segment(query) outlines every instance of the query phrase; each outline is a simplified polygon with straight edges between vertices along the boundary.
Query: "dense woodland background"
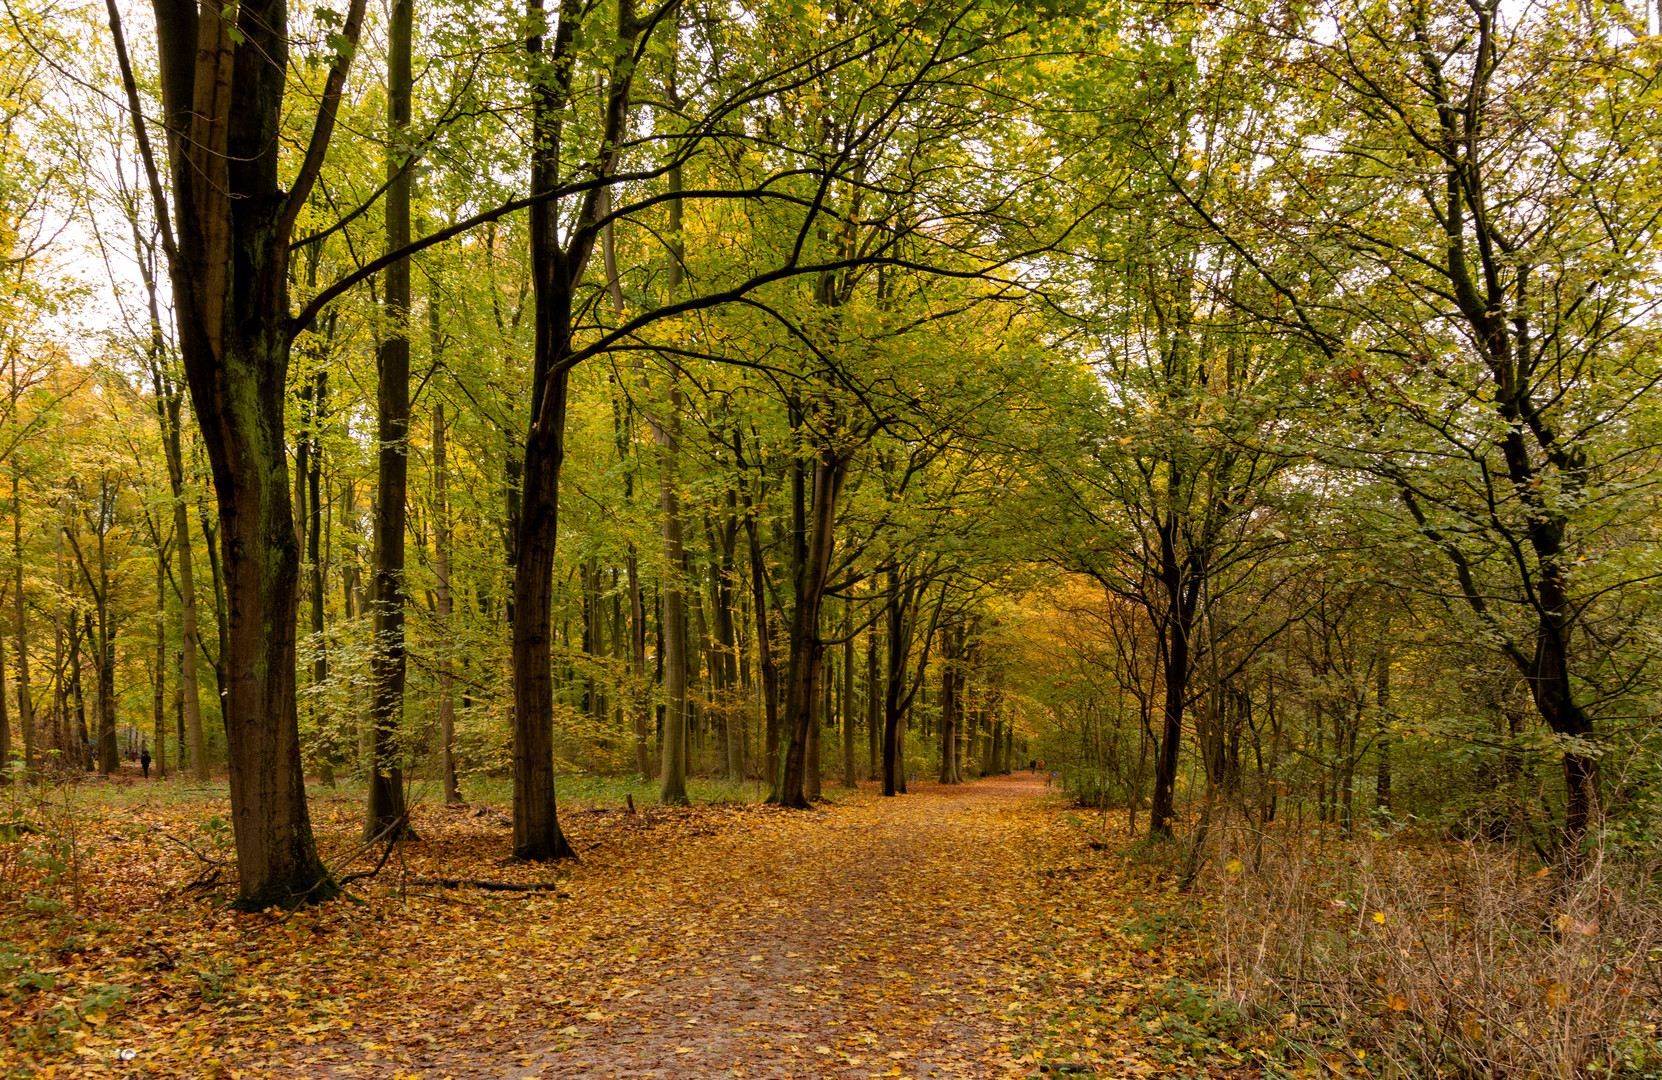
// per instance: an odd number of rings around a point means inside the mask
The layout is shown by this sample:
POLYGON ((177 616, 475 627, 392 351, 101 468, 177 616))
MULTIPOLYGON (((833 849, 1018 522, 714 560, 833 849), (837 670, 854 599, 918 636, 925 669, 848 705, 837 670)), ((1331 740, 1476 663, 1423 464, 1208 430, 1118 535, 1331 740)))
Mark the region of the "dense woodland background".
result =
POLYGON ((305 821, 304 805, 260 803, 276 774, 368 781, 368 837, 400 827, 407 787, 456 801, 476 778, 513 776, 522 857, 561 855, 548 773, 641 774, 677 803, 690 773, 748 781, 795 805, 837 782, 965 779, 1045 763, 1070 795, 1157 834, 1201 835, 1225 802, 1248 821, 1423 822, 1448 835, 1508 843, 1572 871, 1591 851, 1650 850, 1662 820, 1658 711, 1658 149, 1662 131, 1653 10, 1613 3, 1015 4, 938 0, 869 4, 562 3, 558 10, 420 2, 290 11, 269 0, 224 9, 123 8, 125 57, 109 29, 117 8, 13 2, 2 31, 0 513, 5 519, 0 749, 18 782, 113 772, 142 747, 169 781, 230 773, 237 824, 305 821), (228 534, 222 516, 242 498, 260 499, 260 531, 228 534), (259 677, 264 687, 238 718, 235 685, 259 677), (199 35, 234 78, 193 57, 199 35))

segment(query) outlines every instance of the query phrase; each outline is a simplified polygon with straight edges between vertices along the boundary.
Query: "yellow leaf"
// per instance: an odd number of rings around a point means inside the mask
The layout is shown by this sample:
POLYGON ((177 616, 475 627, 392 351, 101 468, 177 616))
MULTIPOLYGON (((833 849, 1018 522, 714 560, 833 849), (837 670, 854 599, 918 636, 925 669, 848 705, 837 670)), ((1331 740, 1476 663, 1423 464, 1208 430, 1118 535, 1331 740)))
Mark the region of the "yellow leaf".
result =
POLYGON ((1241 873, 1244 868, 1244 864, 1239 860, 1230 860, 1226 865, 1227 872, 1233 875, 1241 873))
POLYGON ((1404 997, 1395 993, 1392 993, 1387 996, 1386 1003, 1391 1010, 1401 1012, 1406 1011, 1411 1007, 1411 1003, 1404 997))
POLYGON ((1378 924, 1383 925, 1386 921, 1386 915, 1382 912, 1376 912, 1373 916, 1373 921, 1378 924))

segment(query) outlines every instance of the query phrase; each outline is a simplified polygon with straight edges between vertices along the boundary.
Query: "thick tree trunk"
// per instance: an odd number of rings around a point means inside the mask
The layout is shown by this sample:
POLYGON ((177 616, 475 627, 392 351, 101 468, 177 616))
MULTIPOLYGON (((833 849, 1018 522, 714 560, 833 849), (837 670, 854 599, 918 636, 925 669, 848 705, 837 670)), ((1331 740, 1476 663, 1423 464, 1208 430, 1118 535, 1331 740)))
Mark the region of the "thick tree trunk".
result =
MULTIPOLYGON (((411 284, 409 260, 398 260, 383 271, 385 319, 388 329, 378 355, 377 406, 377 486, 371 592, 373 639, 370 668, 371 722, 368 805, 364 833, 366 841, 382 835, 390 828, 402 835, 411 835, 406 816, 400 739, 407 668, 405 633, 405 542, 410 408, 409 393, 411 284)), ((411 115, 413 0, 392 0, 388 33, 385 227, 387 252, 402 250, 410 241, 410 180, 403 153, 411 115)))
MULTIPOLYGON (((524 446, 521 501, 513 540, 512 643, 514 720, 514 855, 533 862, 576 856, 557 824, 553 765, 553 689, 550 651, 554 555, 558 538, 558 481, 564 455, 573 300, 595 239, 593 225, 603 189, 591 190, 577 218, 571 249, 562 249, 559 242, 560 208, 556 202, 540 202, 529 210, 535 322, 530 420, 524 446)), ((542 32, 547 24, 542 0, 529 0, 527 48, 533 119, 530 190, 534 195, 552 191, 559 182, 561 125, 571 98, 571 56, 581 5, 563 3, 548 50, 542 32)), ((629 98, 629 77, 615 77, 607 98, 606 146, 620 141, 629 98)), ((637 29, 629 0, 619 0, 619 56, 631 56, 628 45, 637 29)), ((612 166, 609 158, 602 161, 603 173, 612 166)))
MULTIPOLYGON (((557 541, 558 473, 563 460, 567 381, 564 371, 545 379, 533 396, 533 419, 524 457, 522 502, 512 597, 512 644, 514 719, 513 762, 514 798, 514 856, 520 860, 539 861, 576 857, 558 824, 553 761, 552 611, 551 607, 555 546, 557 541)), ((567 296, 549 298, 557 309, 566 309, 567 296)), ((539 338, 553 331, 538 327, 539 338)), ((563 327, 570 324, 562 319, 552 325, 563 327)), ((552 233, 552 220, 541 224, 552 233)))
MULTIPOLYGON (((216 492, 227 610, 224 650, 230 800, 237 851, 240 908, 254 909, 326 899, 337 890, 316 854, 305 797, 296 705, 295 663, 299 557, 284 436, 284 408, 289 357, 288 244, 308 180, 286 195, 277 185, 287 61, 287 21, 284 0, 257 0, 227 9, 156 0, 157 40, 172 163, 176 250, 169 253, 181 353, 216 492)), ((347 37, 355 39, 363 5, 356 3, 347 20, 347 37)))

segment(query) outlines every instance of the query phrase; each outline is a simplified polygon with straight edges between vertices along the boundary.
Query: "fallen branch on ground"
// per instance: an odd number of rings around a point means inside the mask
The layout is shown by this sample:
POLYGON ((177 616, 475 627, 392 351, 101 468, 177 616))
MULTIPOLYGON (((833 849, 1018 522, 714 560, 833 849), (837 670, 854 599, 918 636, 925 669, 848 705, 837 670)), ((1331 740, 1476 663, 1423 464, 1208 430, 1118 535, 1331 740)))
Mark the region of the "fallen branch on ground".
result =
POLYGON ((484 879, 442 878, 410 878, 405 882, 410 885, 446 888, 473 888, 490 891, 523 892, 553 892, 558 897, 569 898, 569 894, 557 891, 560 887, 554 883, 517 883, 484 879))

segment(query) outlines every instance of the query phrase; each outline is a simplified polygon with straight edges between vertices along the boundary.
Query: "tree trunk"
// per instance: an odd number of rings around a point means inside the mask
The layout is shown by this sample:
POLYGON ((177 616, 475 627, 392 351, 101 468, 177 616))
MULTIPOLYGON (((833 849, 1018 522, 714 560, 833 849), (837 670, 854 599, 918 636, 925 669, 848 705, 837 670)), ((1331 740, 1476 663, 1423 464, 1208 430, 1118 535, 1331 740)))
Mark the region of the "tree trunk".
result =
POLYGON ((110 775, 119 770, 120 757, 116 726, 114 685, 115 643, 110 622, 107 535, 111 520, 106 477, 100 499, 98 544, 99 582, 94 598, 97 622, 95 675, 97 680, 98 728, 97 734, 99 771, 104 775, 110 775))
MULTIPOLYGON (((367 841, 381 835, 405 818, 402 761, 405 753, 399 739, 407 671, 404 616, 406 503, 408 490, 410 317, 411 293, 409 261, 404 258, 383 271, 384 314, 388 332, 379 349, 377 391, 377 487, 371 592, 373 638, 370 678, 372 738, 368 775, 369 794, 364 836, 367 841)), ((410 179, 403 155, 411 114, 413 0, 392 0, 388 33, 385 227, 387 252, 399 251, 410 242, 410 179)), ((394 830, 408 836, 407 821, 394 830)))
MULTIPOLYGON (((312 373, 308 398, 308 416, 310 452, 307 457, 304 479, 308 498, 305 526, 310 626, 315 652, 310 677, 312 687, 322 687, 329 678, 329 640, 325 637, 324 582, 325 557, 321 543, 324 531, 322 488, 322 444, 318 430, 327 412, 328 385, 326 372, 320 368, 312 373)), ((320 780, 327 786, 334 787, 337 746, 332 735, 322 735, 318 752, 320 780)), ((322 711, 313 707, 320 728, 331 726, 319 715, 322 711)))
MULTIPOLYGON (((63 753, 62 762, 70 761, 68 751, 71 741, 68 736, 66 683, 64 677, 66 661, 65 620, 64 540, 61 528, 56 538, 54 590, 54 651, 52 687, 53 691, 53 727, 51 743, 53 748, 63 753)), ((20 612, 19 626, 22 621, 20 612)))
MULTIPOLYGON (((14 458, 12 480, 12 491, 14 511, 13 546, 14 563, 13 594, 17 664, 18 710, 24 749, 24 774, 28 780, 39 780, 39 767, 34 714, 30 681, 28 643, 21 536, 20 467, 14 458)), ((14 398, 15 402, 15 369, 14 365, 14 398)))
MULTIPOLYGON (((821 692, 815 695, 811 704, 811 711, 803 774, 803 797, 808 803, 818 802, 823 798, 821 756, 823 729, 829 693, 821 692)), ((821 650, 815 662, 823 668, 816 676, 816 681, 820 683, 823 691, 829 691, 828 679, 822 678, 825 652, 821 650)))
POLYGON ((915 678, 908 680, 906 668, 916 631, 915 622, 928 583, 908 578, 902 581, 900 568, 892 563, 886 570, 887 673, 884 696, 883 792, 887 796, 906 792, 903 721, 907 718, 913 698, 922 686, 940 608, 938 604, 930 626, 924 635, 915 678))
POLYGON ((191 777, 198 782, 205 782, 210 775, 201 714, 198 684, 198 609, 194 581, 193 545, 184 493, 181 398, 176 386, 163 381, 159 367, 153 373, 153 382, 158 396, 157 409, 163 432, 163 446, 170 482, 178 586, 180 595, 181 659, 180 685, 183 698, 186 733, 189 745, 191 777))
MULTIPOLYGON (((661 531, 666 566, 662 590, 662 617, 664 680, 666 705, 660 754, 660 803, 664 805, 687 805, 688 799, 686 788, 688 729, 687 661, 688 628, 683 584, 684 550, 676 475, 677 440, 672 432, 656 422, 652 429, 659 446, 661 531)), ((679 392, 672 387, 665 394, 672 418, 679 415, 679 392)))
POLYGON ((962 710, 957 662, 961 659, 963 636, 962 627, 953 623, 942 632, 941 713, 940 735, 941 757, 940 783, 956 785, 962 782, 958 759, 958 736, 962 710))
POLYGON ((166 694, 167 647, 166 636, 166 568, 162 545, 158 543, 156 573, 157 608, 154 622, 156 639, 153 709, 153 740, 155 744, 154 762, 159 779, 165 778, 166 770, 165 738, 167 705, 166 694))
POLYGON ((91 771, 94 767, 94 750, 92 741, 89 737, 82 672, 81 642, 92 637, 91 614, 86 613, 84 630, 79 622, 72 623, 74 630, 72 636, 70 653, 71 689, 75 702, 73 741, 77 766, 84 771, 91 771))
POLYGON ((853 627, 853 604, 845 601, 844 610, 843 635, 845 639, 842 663, 841 712, 842 734, 842 787, 849 789, 856 789, 858 780, 855 759, 855 658, 856 652, 853 627))
POLYGON ((651 762, 651 696, 647 688, 645 654, 646 623, 642 598, 637 555, 632 543, 629 549, 627 567, 630 611, 630 660, 634 683, 631 698, 631 707, 637 771, 644 781, 652 776, 651 762))
POLYGON ((875 625, 867 632, 866 669, 867 673, 865 715, 868 737, 868 779, 876 779, 880 774, 880 732, 882 720, 882 705, 883 699, 878 652, 878 633, 875 625))
POLYGON ((1174 514, 1160 527, 1161 577, 1167 604, 1164 622, 1167 627, 1163 651, 1165 683, 1163 722, 1150 815, 1150 835, 1169 837, 1173 834, 1174 792, 1182 733, 1183 709, 1190 673, 1191 635, 1199 594, 1200 576, 1180 558, 1177 549, 1177 522, 1174 514))
MULTIPOLYGON (((553 767, 553 686, 550 654, 554 555, 558 538, 558 482, 565 451, 565 430, 574 297, 594 243, 596 214, 604 188, 590 190, 576 218, 571 249, 562 249, 559 242, 560 206, 548 200, 530 207, 529 224, 535 320, 530 418, 524 445, 521 499, 513 536, 512 637, 513 687, 514 855, 535 862, 576 856, 558 824, 553 767)), ((562 5, 549 48, 545 49, 543 0, 527 0, 529 75, 532 103, 531 194, 549 193, 558 183, 563 115, 571 100, 572 47, 577 35, 578 5, 562 5)), ((630 90, 629 75, 616 72, 607 97, 605 145, 614 148, 622 137, 630 90)), ((620 0, 618 56, 631 56, 635 22, 630 0, 620 0)), ((609 173, 613 159, 604 156, 599 170, 609 173)))
MULTIPOLYGON (((453 601, 450 576, 450 551, 451 541, 446 454, 446 421, 443 401, 434 404, 432 425, 433 512, 435 520, 435 540, 434 555, 436 606, 440 633, 438 672, 441 780, 444 800, 447 806, 461 803, 456 771, 454 740, 453 637, 452 633, 453 601)), ((430 297, 429 305, 434 321, 438 317, 430 297)), ((439 339, 435 333, 433 340, 436 348, 439 339)))
POLYGON ((1391 807, 1391 770, 1390 703, 1389 698, 1390 652, 1382 647, 1377 656, 1376 685, 1376 698, 1378 713, 1378 734, 1376 794, 1376 809, 1387 813, 1391 807))
POLYGON ((769 610, 767 603, 766 570, 761 551, 755 505, 748 490, 745 495, 746 509, 745 523, 749 549, 750 572, 757 641, 758 660, 761 676, 761 694, 765 720, 764 749, 765 776, 772 783, 777 776, 779 731, 777 669, 773 658, 769 610))
POLYGON ((792 622, 786 696, 785 727, 790 739, 770 802, 793 808, 805 808, 809 805, 803 787, 810 729, 818 687, 819 669, 823 645, 820 633, 820 612, 834 545, 835 512, 849 460, 844 451, 826 448, 815 459, 813 469, 813 494, 804 555, 798 575, 797 597, 792 622))
MULTIPOLYGON (((226 669, 226 718, 231 809, 237 849, 240 907, 252 910, 326 899, 337 891, 316 854, 305 797, 296 703, 295 662, 299 558, 284 437, 284 408, 289 357, 288 247, 293 225, 312 182, 304 177, 287 194, 277 187, 287 63, 287 16, 284 0, 255 0, 230 9, 155 0, 159 65, 172 163, 176 247, 169 254, 180 349, 216 492, 227 608, 226 639, 219 659, 226 669)), ((362 0, 355 0, 346 20, 346 37, 354 42, 362 16, 362 0)))
POLYGON ((0 787, 10 786, 13 776, 11 767, 13 750, 10 717, 6 698, 5 673, 4 639, 0 636, 0 787))

